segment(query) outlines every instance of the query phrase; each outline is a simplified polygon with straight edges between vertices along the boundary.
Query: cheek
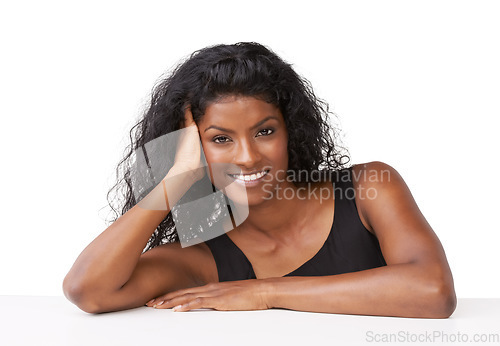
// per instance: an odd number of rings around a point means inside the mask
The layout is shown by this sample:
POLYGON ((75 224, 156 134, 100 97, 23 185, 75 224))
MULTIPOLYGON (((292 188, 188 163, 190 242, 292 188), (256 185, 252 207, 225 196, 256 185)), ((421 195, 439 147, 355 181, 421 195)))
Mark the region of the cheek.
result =
POLYGON ((281 151, 280 149, 279 157, 276 158, 275 165, 275 174, 277 178, 281 181, 282 181, 286 178, 287 174, 288 166, 288 152, 285 147, 281 151))
POLYGON ((278 179, 281 181, 285 179, 287 174, 289 157, 287 142, 286 138, 280 141, 276 146, 276 160, 277 170, 275 173, 278 179))
POLYGON ((228 161, 228 157, 229 155, 227 151, 222 150, 213 148, 211 145, 204 145, 203 148, 206 159, 209 164, 211 163, 218 162, 226 162, 228 161))
POLYGON ((274 155, 275 161, 279 161, 281 165, 285 164, 286 166, 288 163, 288 152, 287 143, 286 139, 281 139, 274 147, 274 155))
POLYGON ((230 161, 230 154, 225 150, 221 150, 220 148, 216 148, 210 143, 207 144, 202 141, 203 149, 208 166, 206 168, 206 172, 213 185, 214 184, 220 191, 232 182, 226 174, 226 172, 238 172, 238 167, 235 166, 229 163, 230 161))
POLYGON ((218 155, 216 150, 214 150, 211 144, 213 144, 211 142, 203 139, 201 139, 201 142, 204 154, 207 160, 207 162, 210 162, 218 155))

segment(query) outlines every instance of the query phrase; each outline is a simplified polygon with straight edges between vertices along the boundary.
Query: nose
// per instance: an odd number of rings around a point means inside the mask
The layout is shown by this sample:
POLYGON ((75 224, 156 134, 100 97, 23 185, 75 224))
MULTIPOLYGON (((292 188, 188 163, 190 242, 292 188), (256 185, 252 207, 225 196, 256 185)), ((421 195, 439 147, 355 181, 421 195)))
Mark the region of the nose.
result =
POLYGON ((245 140, 241 140, 238 144, 236 148, 236 152, 233 161, 233 163, 243 168, 248 169, 246 170, 255 168, 261 159, 260 153, 256 144, 251 141, 245 140))

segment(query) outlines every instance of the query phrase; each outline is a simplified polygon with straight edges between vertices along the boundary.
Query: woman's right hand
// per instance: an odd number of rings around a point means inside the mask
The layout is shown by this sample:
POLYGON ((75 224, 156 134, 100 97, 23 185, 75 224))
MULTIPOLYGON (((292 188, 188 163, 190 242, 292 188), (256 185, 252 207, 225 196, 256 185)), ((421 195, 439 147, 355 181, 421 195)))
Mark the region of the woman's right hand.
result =
POLYGON ((145 197, 138 204, 142 209, 157 210, 170 210, 191 187, 193 184, 202 179, 205 174, 205 168, 201 162, 201 143, 198 128, 193 119, 190 107, 188 106, 185 111, 184 119, 181 130, 178 136, 176 147, 176 152, 173 166, 159 184, 145 197))
POLYGON ((194 121, 193 118, 190 106, 187 105, 184 116, 184 121, 182 125, 182 130, 179 136, 173 168, 169 171, 169 175, 179 175, 181 174, 192 181, 193 183, 202 179, 205 174, 205 168, 201 161, 201 144, 198 127, 194 121))

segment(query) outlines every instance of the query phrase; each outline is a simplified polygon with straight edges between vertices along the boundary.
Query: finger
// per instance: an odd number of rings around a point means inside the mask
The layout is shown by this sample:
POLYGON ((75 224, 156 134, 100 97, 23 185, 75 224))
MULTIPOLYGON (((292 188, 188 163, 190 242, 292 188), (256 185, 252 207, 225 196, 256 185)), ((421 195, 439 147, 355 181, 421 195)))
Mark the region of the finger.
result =
POLYGON ((167 309, 172 308, 177 305, 181 305, 186 303, 190 300, 196 299, 197 295, 190 293, 188 293, 183 295, 172 298, 167 299, 167 298, 157 300, 153 307, 159 309, 167 309))
POLYGON ((207 297, 212 295, 211 291, 200 291, 196 292, 185 292, 181 294, 171 295, 179 292, 174 292, 155 299, 155 301, 150 305, 156 308, 171 308, 177 305, 183 304, 198 297, 207 297))
POLYGON ((167 309, 172 308, 176 306, 184 305, 199 298, 205 298, 209 296, 207 296, 191 293, 182 296, 176 297, 172 299, 166 300, 164 300, 155 304, 154 307, 158 309, 167 309))
POLYGON ((187 106, 185 110, 184 117, 184 127, 193 126, 191 125, 196 125, 193 118, 192 112, 190 106, 187 106))
POLYGON ((181 298, 189 294, 195 294, 201 296, 211 296, 215 294, 222 288, 223 284, 219 283, 210 283, 205 285, 190 288, 182 289, 165 294, 157 297, 153 299, 146 303, 146 306, 151 307, 157 307, 165 305, 165 306, 174 307, 171 302, 175 300, 173 299, 181 298))
POLYGON ((153 299, 147 302, 145 305, 149 307, 156 307, 158 305, 164 304, 166 300, 162 297, 164 296, 160 296, 158 297, 153 299))
POLYGON ((186 294, 191 293, 191 288, 187 289, 183 289, 168 293, 157 297, 153 299, 146 303, 146 305, 151 307, 152 306, 164 304, 165 302, 172 299, 186 294))
POLYGON ((210 308, 215 309, 214 302, 215 302, 215 298, 209 297, 199 297, 197 298, 189 301, 182 304, 176 305, 173 309, 173 311, 178 312, 184 312, 197 309, 210 308))
POLYGON ((187 294, 197 294, 204 295, 208 294, 208 292, 214 291, 220 288, 220 285, 216 283, 211 283, 206 285, 189 288, 182 289, 165 294, 155 299, 157 301, 162 300, 166 301, 167 300, 171 300, 177 297, 183 296, 187 294))

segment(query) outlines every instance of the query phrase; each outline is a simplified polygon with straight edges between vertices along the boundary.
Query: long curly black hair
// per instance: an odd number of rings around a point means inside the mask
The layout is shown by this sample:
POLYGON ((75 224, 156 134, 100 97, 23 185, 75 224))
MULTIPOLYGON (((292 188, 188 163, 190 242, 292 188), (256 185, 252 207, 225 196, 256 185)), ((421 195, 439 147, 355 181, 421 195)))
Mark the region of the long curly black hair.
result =
MULTIPOLYGON (((156 85, 153 90, 150 105, 140 120, 130 131, 130 143, 126 149, 124 158, 119 162, 116 172, 117 182, 108 193, 108 201, 114 215, 112 222, 132 208, 139 201, 133 193, 132 184, 132 164, 134 152, 149 142, 163 135, 180 129, 186 105, 190 105, 194 121, 198 123, 209 104, 225 96, 251 96, 261 99, 278 107, 283 115, 288 133, 288 172, 295 172, 314 172, 335 171, 346 167, 350 160, 348 151, 338 144, 338 129, 331 128, 327 103, 316 97, 309 82, 297 74, 289 63, 284 61, 267 47, 257 43, 242 42, 231 45, 215 45, 196 51, 156 85)), ((147 245, 145 251, 167 242, 180 241, 170 212, 153 233, 147 245)))

